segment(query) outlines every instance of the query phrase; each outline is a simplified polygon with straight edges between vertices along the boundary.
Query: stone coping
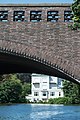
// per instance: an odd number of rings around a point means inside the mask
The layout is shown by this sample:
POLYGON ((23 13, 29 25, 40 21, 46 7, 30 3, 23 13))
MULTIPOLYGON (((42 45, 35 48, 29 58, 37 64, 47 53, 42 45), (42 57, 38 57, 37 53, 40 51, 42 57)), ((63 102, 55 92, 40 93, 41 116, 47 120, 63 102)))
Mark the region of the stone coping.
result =
POLYGON ((55 4, 51 3, 43 3, 39 4, 0 4, 0 7, 70 7, 71 5, 72 4, 64 3, 53 3, 55 4))

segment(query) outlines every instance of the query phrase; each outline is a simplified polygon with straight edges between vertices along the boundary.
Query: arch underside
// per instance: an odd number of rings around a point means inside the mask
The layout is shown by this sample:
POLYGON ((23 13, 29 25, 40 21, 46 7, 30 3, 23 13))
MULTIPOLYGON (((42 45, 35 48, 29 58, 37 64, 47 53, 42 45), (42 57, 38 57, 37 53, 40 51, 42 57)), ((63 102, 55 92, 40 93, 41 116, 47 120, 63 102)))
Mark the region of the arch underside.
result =
POLYGON ((0 74, 11 73, 36 73, 49 75, 59 77, 79 84, 80 83, 79 79, 75 78, 74 74, 68 71, 67 68, 67 66, 69 65, 65 64, 69 62, 65 62, 62 58, 60 60, 58 56, 56 60, 54 57, 53 59, 55 59, 55 63, 54 61, 52 62, 47 59, 40 58, 42 57, 40 55, 40 57, 34 52, 35 48, 33 49, 32 47, 33 51, 33 54, 30 50, 28 46, 18 43, 7 41, 9 42, 1 41, 0 42, 0 64, 1 68, 0 70, 0 74), (61 65, 63 66, 60 66, 61 65))

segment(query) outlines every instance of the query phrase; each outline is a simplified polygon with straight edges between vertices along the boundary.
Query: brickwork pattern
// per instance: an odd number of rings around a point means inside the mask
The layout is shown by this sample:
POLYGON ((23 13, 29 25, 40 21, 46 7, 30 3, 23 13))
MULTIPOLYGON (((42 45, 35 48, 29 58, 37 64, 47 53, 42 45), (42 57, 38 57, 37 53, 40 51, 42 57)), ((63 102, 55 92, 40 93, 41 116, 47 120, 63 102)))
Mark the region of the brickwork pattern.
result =
POLYGON ((64 73, 66 72, 70 74, 75 78, 79 80, 80 78, 80 36, 80 32, 79 30, 75 31, 73 31, 68 28, 68 24, 72 24, 73 23, 64 22, 64 11, 66 10, 70 10, 70 5, 35 5, 37 6, 31 5, 9 5, 2 5, 4 6, 0 6, 0 11, 8 11, 8 21, 6 22, 0 22, 0 47, 1 49, 5 49, 6 48, 8 50, 15 51, 18 53, 23 53, 27 54, 27 53, 32 56, 36 56, 36 57, 41 59, 42 60, 48 61, 52 64, 55 65, 55 64, 61 69, 65 72, 64 73), (47 11, 50 11, 53 10, 59 11, 59 18, 58 22, 52 23, 54 22, 47 22, 47 11), (31 22, 30 19, 30 11, 34 11, 35 10, 42 11, 42 20, 39 22, 31 22), (13 12, 15 11, 25 11, 25 20, 21 22, 13 21, 13 12))

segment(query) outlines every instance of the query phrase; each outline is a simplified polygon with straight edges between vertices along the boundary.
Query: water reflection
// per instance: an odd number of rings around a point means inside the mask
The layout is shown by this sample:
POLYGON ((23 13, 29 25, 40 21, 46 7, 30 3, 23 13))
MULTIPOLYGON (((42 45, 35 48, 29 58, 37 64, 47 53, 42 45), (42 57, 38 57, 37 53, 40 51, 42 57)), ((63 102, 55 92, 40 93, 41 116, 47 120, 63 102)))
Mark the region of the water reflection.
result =
POLYGON ((60 105, 49 105, 45 104, 46 105, 41 104, 35 105, 36 104, 32 104, 32 111, 34 111, 30 114, 30 118, 33 120, 43 120, 50 119, 51 120, 51 118, 60 114, 61 114, 65 113, 63 111, 59 111, 58 107, 63 106, 63 105, 58 106, 60 105), (37 108, 37 112, 35 111, 37 108), (53 106, 53 108, 51 107, 53 106))
POLYGON ((34 104, 30 105, 31 104, 27 105, 29 104, 15 104, 17 105, 4 106, 0 106, 0 120, 80 120, 80 106, 67 106, 59 105, 61 106, 55 105, 40 105, 42 104, 38 105, 34 104))
POLYGON ((32 113, 30 114, 30 118, 34 120, 36 119, 37 120, 44 119, 42 120, 46 119, 50 119, 53 115, 53 117, 59 114, 63 114, 63 112, 54 111, 50 112, 52 111, 45 111, 47 112, 43 111, 45 112, 38 112, 32 113))

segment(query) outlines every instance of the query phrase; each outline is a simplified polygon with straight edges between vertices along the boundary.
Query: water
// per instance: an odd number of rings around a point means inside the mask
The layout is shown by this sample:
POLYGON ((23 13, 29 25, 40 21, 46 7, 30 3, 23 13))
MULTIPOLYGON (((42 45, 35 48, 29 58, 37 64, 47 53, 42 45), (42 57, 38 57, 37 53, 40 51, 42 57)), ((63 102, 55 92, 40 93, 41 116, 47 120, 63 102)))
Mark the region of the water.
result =
POLYGON ((80 106, 71 106, 55 105, 49 105, 33 104, 16 104, 12 105, 8 105, 0 106, 0 120, 80 120, 80 106))

